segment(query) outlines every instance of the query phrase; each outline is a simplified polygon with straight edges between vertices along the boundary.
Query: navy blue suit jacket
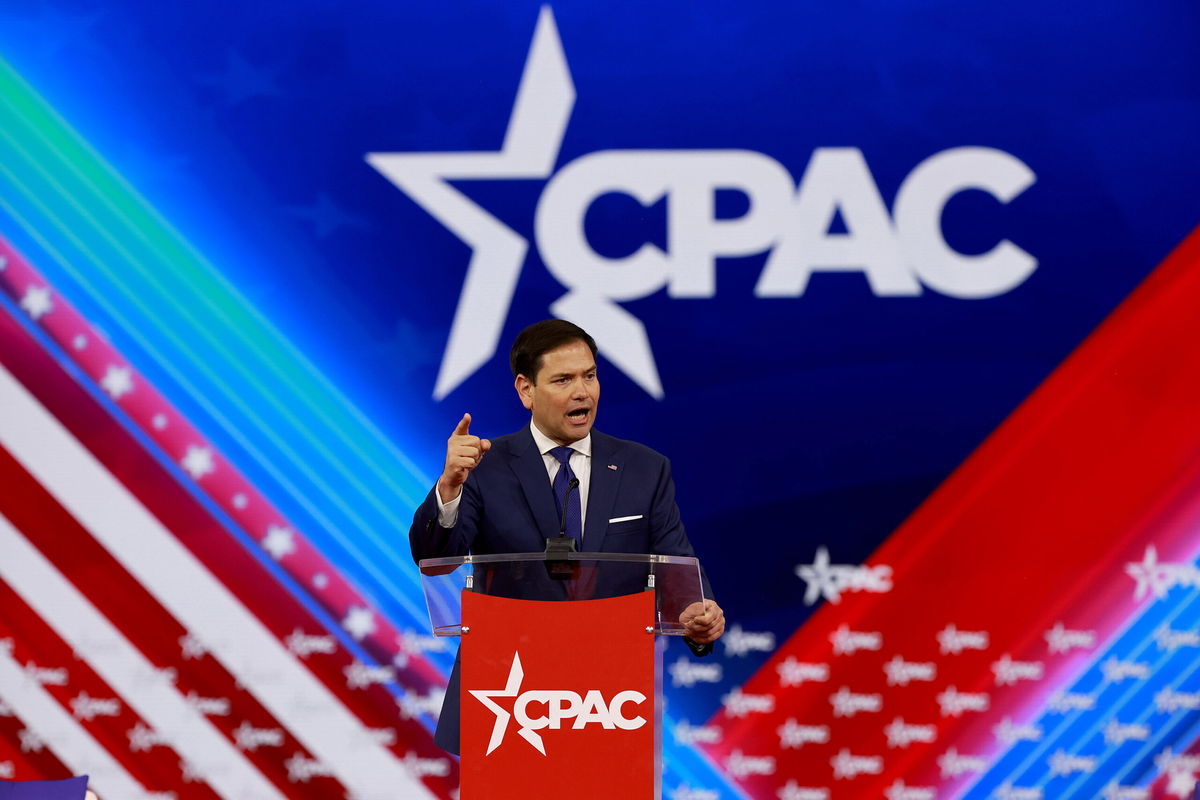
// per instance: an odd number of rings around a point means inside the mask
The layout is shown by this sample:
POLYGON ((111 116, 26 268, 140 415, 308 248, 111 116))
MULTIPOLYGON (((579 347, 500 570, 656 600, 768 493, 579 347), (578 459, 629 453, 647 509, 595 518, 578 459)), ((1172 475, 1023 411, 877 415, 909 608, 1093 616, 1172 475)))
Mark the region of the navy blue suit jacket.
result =
MULTIPOLYGON (((492 446, 464 484, 456 523, 451 529, 439 526, 436 486, 415 512, 409 541, 414 559, 454 556, 544 551, 546 539, 558 535, 559 519, 547 468, 528 427, 492 440, 492 446)), ((669 461, 656 451, 635 442, 618 439, 593 430, 590 479, 582 547, 583 552, 630 553, 694 556, 677 508, 669 461), (609 520, 623 517, 638 517, 613 524, 609 520)), ((434 740, 445 749, 458 752, 458 671, 456 662, 434 740)), ((710 651, 712 645, 692 648, 700 655, 710 651)), ((705 597, 712 595, 702 573, 705 597)))

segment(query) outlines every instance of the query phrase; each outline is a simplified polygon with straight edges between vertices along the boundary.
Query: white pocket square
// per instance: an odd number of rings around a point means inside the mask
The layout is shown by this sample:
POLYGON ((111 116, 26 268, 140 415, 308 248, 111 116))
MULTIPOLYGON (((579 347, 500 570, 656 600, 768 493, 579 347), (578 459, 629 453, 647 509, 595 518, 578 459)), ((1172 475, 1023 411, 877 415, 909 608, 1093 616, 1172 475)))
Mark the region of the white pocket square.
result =
POLYGON ((643 515, 639 515, 627 516, 612 518, 608 521, 610 524, 623 522, 635 520, 643 518, 643 515))

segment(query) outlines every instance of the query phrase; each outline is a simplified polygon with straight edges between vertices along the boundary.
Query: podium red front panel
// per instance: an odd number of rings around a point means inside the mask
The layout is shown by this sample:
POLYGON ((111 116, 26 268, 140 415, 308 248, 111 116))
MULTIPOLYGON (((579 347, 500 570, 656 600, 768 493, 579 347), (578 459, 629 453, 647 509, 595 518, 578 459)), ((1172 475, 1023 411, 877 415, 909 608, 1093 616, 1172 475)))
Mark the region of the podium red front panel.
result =
POLYGON ((654 796, 657 760, 655 699, 654 636, 644 631, 654 617, 654 594, 648 592, 603 600, 553 602, 517 600, 463 592, 463 623, 469 630, 461 643, 461 800, 502 800, 531 797, 648 800, 654 796))

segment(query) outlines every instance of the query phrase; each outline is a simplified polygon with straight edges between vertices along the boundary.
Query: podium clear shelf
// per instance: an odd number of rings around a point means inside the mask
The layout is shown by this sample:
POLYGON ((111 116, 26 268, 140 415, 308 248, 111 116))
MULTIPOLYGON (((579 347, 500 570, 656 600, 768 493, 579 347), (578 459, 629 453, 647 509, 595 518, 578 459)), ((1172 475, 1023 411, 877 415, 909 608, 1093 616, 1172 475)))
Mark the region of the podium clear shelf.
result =
POLYGON ((690 557, 638 554, 572 552, 560 555, 533 552, 524 553, 471 555, 420 560, 419 565, 434 636, 462 636, 461 593, 466 591, 514 599, 551 602, 592 600, 634 594, 649 590, 655 593, 655 616, 645 624, 658 634, 683 636, 685 632, 678 618, 688 606, 702 601, 703 593, 698 559, 690 557))

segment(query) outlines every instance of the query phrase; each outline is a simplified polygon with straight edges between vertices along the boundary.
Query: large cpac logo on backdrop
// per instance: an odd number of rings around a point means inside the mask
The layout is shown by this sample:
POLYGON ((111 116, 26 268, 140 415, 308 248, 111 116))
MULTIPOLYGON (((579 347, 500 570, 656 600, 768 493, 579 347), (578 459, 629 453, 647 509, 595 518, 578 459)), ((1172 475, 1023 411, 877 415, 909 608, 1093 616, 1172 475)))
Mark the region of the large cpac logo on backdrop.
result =
POLYGON ((550 8, 542 8, 503 144, 498 152, 370 153, 367 161, 471 247, 473 252, 434 391, 436 400, 446 396, 494 355, 528 248, 526 240, 448 183, 465 179, 548 179, 537 206, 534 225, 538 250, 549 271, 568 291, 549 308, 554 315, 574 320, 592 333, 605 356, 653 397, 662 398, 663 388, 644 324, 617 303, 645 297, 665 287, 670 298, 702 298, 715 296, 715 258, 771 252, 754 290, 757 297, 796 297, 804 292, 812 272, 860 271, 877 296, 914 296, 926 287, 956 298, 983 298, 1007 292, 1024 281, 1038 265, 1032 256, 1006 239, 983 254, 965 255, 949 247, 941 232, 942 209, 953 196, 967 189, 983 190, 1006 204, 1037 180, 1031 169, 1009 153, 983 147, 958 147, 939 152, 919 163, 900 184, 890 215, 860 149, 845 147, 815 149, 798 186, 784 166, 762 153, 745 150, 606 150, 583 155, 554 172, 562 138, 575 101, 574 87, 550 8), (584 232, 583 217, 597 197, 620 192, 648 206, 667 196, 667 252, 647 242, 625 258, 606 258, 593 250, 584 232), (735 189, 747 195, 750 210, 736 219, 715 218, 714 195, 717 189, 735 189), (839 212, 847 232, 831 234, 829 227, 839 212))

